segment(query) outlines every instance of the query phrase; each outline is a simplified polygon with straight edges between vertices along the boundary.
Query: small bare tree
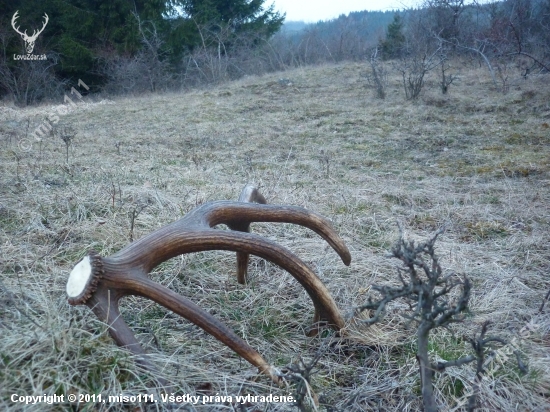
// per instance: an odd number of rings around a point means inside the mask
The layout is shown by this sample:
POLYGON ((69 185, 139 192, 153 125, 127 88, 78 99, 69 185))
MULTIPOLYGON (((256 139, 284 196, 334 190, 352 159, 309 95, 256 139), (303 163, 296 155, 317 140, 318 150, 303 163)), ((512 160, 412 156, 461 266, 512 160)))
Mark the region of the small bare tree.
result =
POLYGON ((170 71, 163 46, 164 42, 154 23, 148 20, 142 20, 135 10, 133 13, 143 46, 139 52, 132 56, 109 55, 103 58, 104 64, 103 71, 108 79, 105 91, 116 94, 156 92, 166 90, 174 86, 174 77, 170 71))
POLYGON ((448 50, 444 46, 442 41, 440 41, 440 68, 441 70, 440 87, 442 94, 447 94, 450 84, 457 78, 448 72, 451 68, 449 64, 448 50))
POLYGON ((496 72, 501 84, 500 91, 504 94, 508 93, 510 85, 509 84, 509 75, 511 62, 506 59, 498 59, 496 66, 496 72))
POLYGON ((162 48, 163 42, 158 32, 154 23, 150 21, 146 21, 142 22, 138 13, 134 10, 133 15, 136 20, 141 38, 145 48, 143 52, 143 56, 148 63, 146 66, 146 71, 144 74, 147 78, 151 92, 163 89, 163 85, 169 76, 167 64, 162 60, 162 48), (147 28, 145 23, 149 23, 147 28))
POLYGON ((358 312, 369 310, 374 311, 374 315, 363 322, 372 324, 380 320, 388 304, 395 300, 404 300, 409 306, 413 313, 404 315, 409 321, 417 323, 417 359, 420 371, 422 396, 425 412, 434 412, 438 410, 434 395, 433 382, 434 371, 442 372, 446 368, 472 362, 475 358, 471 356, 464 357, 453 361, 432 363, 429 358, 428 352, 430 333, 433 329, 442 327, 446 328, 454 322, 461 322, 463 318, 462 314, 467 308, 470 295, 471 284, 467 276, 461 279, 454 274, 444 276, 434 249, 434 245, 438 236, 443 232, 441 228, 431 239, 418 245, 404 240, 402 231, 396 245, 392 248, 391 256, 397 258, 402 261, 404 267, 398 268, 397 273, 401 287, 377 286, 372 287, 383 297, 375 302, 370 296, 367 303, 357 308, 358 312), (454 290, 460 288, 458 296, 454 290), (453 295, 457 295, 453 303, 453 295))
POLYGON ((450 85, 455 79, 456 81, 456 77, 451 74, 448 73, 449 67, 446 63, 446 59, 442 59, 440 64, 441 68, 441 80, 440 85, 442 94, 447 94, 450 85))
POLYGON ((59 126, 52 128, 52 134, 60 138, 64 142, 66 150, 66 160, 67 166, 69 163, 69 149, 76 135, 76 132, 74 128, 70 126, 59 126))
MULTIPOLYGON (((487 352, 493 350, 492 346, 496 343, 503 345, 507 344, 506 340, 496 337, 487 337, 486 335, 491 321, 485 321, 482 326, 480 334, 468 339, 475 353, 475 357, 471 356, 472 360, 477 360, 476 365, 476 371, 475 380, 473 384, 473 391, 468 399, 467 410, 470 412, 475 410, 477 406, 480 389, 480 385, 485 372, 485 361, 487 352)), ((518 363, 520 370, 524 371, 525 367, 522 363, 518 353, 516 352, 518 363)))
POLYGON ((428 53, 427 51, 420 53, 412 51, 409 56, 404 58, 398 63, 397 68, 402 76, 405 93, 407 100, 415 100, 419 97, 424 85, 425 77, 427 73, 439 65, 441 62, 440 47, 432 53, 428 53))
POLYGON ((69 81, 58 78, 55 74, 54 68, 59 63, 59 57, 56 53, 50 52, 47 53, 47 60, 20 60, 14 61, 9 52, 9 45, 13 40, 15 33, 10 27, 9 29, 0 27, 0 92, 5 93, 18 105, 24 106, 37 103, 43 100, 54 100, 63 95, 63 89, 69 81))
POLYGON ((369 61, 371 69, 371 74, 366 76, 369 83, 373 86, 376 92, 376 97, 380 99, 385 99, 386 95, 387 81, 387 72, 382 63, 379 56, 378 49, 379 48, 375 48, 372 53, 369 61))
POLYGON ((319 402, 318 396, 311 387, 311 376, 315 373, 314 369, 321 358, 324 350, 320 349, 309 363, 307 363, 300 357, 298 361, 287 366, 282 370, 282 377, 288 381, 295 383, 294 397, 295 401, 295 405, 300 411, 305 412, 311 410, 308 406, 313 406, 313 410, 318 410, 319 402))
MULTIPOLYGON (((494 354, 495 345, 508 345, 507 341, 501 338, 487 335, 489 321, 484 323, 479 334, 467 339, 475 353, 449 361, 430 362, 428 352, 430 332, 437 328, 448 328, 452 323, 463 322, 463 314, 468 308, 471 286, 469 279, 465 276, 461 279, 453 273, 444 276, 434 249, 435 242, 444 229, 439 230, 427 241, 416 245, 411 241, 405 241, 400 227, 400 236, 390 255, 402 261, 404 267, 396 268, 401 287, 375 286, 371 287, 383 297, 375 301, 370 296, 367 303, 357 308, 356 313, 368 310, 374 311, 371 317, 362 321, 370 325, 380 321, 388 304, 395 300, 401 300, 407 303, 412 313, 403 315, 408 320, 417 324, 416 336, 417 340, 417 358, 420 373, 422 398, 425 412, 437 412, 438 408, 435 399, 433 385, 434 373, 442 373, 449 367, 461 366, 476 361, 476 372, 472 391, 465 402, 468 411, 473 411, 477 408, 481 382, 484 376, 487 355, 494 354)), ((527 373, 527 367, 521 360, 519 351, 514 351, 521 373, 527 373)))

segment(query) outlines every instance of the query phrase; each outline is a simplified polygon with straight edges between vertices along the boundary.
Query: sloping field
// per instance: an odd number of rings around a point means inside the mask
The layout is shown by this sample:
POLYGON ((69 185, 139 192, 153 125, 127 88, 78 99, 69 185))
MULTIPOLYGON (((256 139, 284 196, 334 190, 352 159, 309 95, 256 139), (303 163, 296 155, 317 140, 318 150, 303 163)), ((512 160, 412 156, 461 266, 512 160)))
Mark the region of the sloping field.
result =
MULTIPOLYGON (((467 341, 487 319, 493 322, 489 333, 514 343, 529 371, 522 375, 514 355, 497 357, 479 396, 485 411, 544 411, 550 394, 550 307, 538 312, 550 285, 550 79, 548 75, 513 81, 507 94, 496 91, 484 70, 462 65, 447 97, 439 94, 435 78, 430 79, 419 102, 404 101, 399 77, 391 78, 387 100, 377 100, 366 86, 364 65, 349 64, 293 70, 283 74, 245 79, 205 91, 107 100, 87 98, 64 114, 52 105, 23 109, 0 106, 0 365, 0 405, 10 410, 61 410, 59 405, 12 403, 11 395, 74 394, 133 395, 152 393, 158 375, 172 383, 171 394, 201 396, 199 404, 180 406, 181 410, 290 411, 290 403, 235 402, 235 395, 297 395, 294 383, 279 389, 238 356, 197 327, 148 300, 131 297, 122 302, 123 315, 162 372, 156 375, 139 368, 127 352, 117 348, 102 325, 86 306, 69 307, 64 287, 70 270, 92 247, 105 257, 130 243, 130 216, 137 211, 132 237, 136 239, 173 221, 206 201, 237 198, 245 183, 256 183, 269 203, 304 206, 329 218, 352 251, 352 264, 347 268, 322 239, 308 229, 286 224, 253 224, 251 230, 294 251, 320 276, 349 320, 349 339, 339 341, 329 330, 312 339, 304 335, 314 312, 307 294, 288 273, 258 258, 251 259, 249 286, 236 283, 234 252, 205 252, 177 257, 157 267, 150 277, 187 297, 226 323, 278 368, 320 355, 311 377, 311 390, 317 394, 320 410, 359 411, 413 411, 421 409, 420 388, 413 327, 401 316, 408 308, 398 302, 390 306, 384 321, 371 327, 351 318, 354 308, 366 302, 373 284, 396 284, 396 261, 385 256, 400 234, 396 223, 401 222, 407 237, 422 241, 444 224, 448 228, 435 245, 445 272, 468 276, 474 284, 466 322, 432 334, 432 360, 450 360, 473 352, 467 341), (40 143, 29 136, 48 114, 59 113, 58 129, 71 126, 76 133, 66 157, 65 143, 56 136, 48 136, 40 143), (204 396, 233 396, 232 402, 201 403, 204 396), (33 148, 25 153, 17 145, 26 137, 33 148)), ((436 394, 442 410, 460 409, 474 379, 474 364, 435 376, 436 394)), ((82 404, 72 410, 139 410, 130 405, 110 401, 82 404)), ((178 406, 158 403, 147 406, 152 410, 178 406)))

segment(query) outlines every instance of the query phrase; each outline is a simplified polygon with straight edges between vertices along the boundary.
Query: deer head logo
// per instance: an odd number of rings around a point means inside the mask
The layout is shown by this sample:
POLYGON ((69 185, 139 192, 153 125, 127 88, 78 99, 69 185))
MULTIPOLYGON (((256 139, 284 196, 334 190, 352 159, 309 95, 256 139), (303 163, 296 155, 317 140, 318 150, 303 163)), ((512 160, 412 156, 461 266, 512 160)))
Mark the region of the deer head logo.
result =
POLYGON ((44 20, 42 28, 39 30, 34 30, 32 36, 27 35, 26 30, 23 32, 19 31, 19 27, 16 27, 16 21, 18 17, 18 11, 16 11, 13 16, 11 21, 13 29, 22 37, 25 42, 25 46, 28 54, 31 54, 33 51, 36 39, 42 32, 46 26, 49 20, 48 14, 44 13, 44 20))

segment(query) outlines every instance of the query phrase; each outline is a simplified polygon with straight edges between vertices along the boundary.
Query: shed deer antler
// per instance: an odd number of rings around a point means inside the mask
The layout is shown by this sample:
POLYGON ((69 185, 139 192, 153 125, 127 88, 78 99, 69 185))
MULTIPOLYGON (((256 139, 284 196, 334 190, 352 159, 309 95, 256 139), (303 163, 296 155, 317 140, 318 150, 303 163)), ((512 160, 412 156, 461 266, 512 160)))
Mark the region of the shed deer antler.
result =
POLYGON ((27 35, 26 30, 23 32, 19 31, 19 26, 17 27, 15 26, 18 15, 18 11, 16 11, 13 16, 11 21, 13 29, 19 34, 20 34, 24 41, 25 41, 27 53, 30 54, 33 52, 35 41, 45 28, 49 20, 48 14, 44 13, 45 20, 41 29, 39 30, 33 30, 33 34, 31 36, 27 35))
POLYGON ((244 282, 249 254, 254 254, 276 264, 290 273, 304 288, 312 299, 315 311, 312 333, 316 333, 319 324, 325 324, 337 330, 344 328, 344 321, 333 299, 322 282, 303 261, 284 247, 251 233, 247 233, 251 222, 282 222, 298 224, 310 228, 326 240, 340 256, 345 264, 349 265, 351 257, 347 248, 326 219, 301 207, 259 204, 248 203, 254 201, 265 203, 263 196, 254 187, 246 186, 238 202, 228 201, 218 201, 206 203, 198 207, 179 220, 147 235, 108 257, 101 257, 93 250, 73 268, 68 280, 67 289, 70 305, 85 304, 93 310, 97 317, 109 325, 109 332, 117 344, 134 352, 146 367, 151 367, 145 357, 145 352, 120 315, 118 302, 124 295, 139 295, 153 300, 192 322, 216 338, 278 383, 277 371, 264 360, 262 356, 224 324, 186 298, 149 279, 146 275, 157 265, 177 255, 210 250, 227 250, 237 252, 239 281, 244 282), (232 231, 213 229, 217 224, 226 224, 232 231))

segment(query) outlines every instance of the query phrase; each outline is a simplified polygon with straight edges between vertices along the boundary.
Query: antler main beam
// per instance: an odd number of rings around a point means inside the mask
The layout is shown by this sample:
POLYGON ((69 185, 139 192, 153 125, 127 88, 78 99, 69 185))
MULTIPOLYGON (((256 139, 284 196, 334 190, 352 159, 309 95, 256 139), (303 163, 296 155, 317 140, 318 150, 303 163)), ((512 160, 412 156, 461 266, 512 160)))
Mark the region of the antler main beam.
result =
MULTIPOLYGON (((73 270, 66 285, 70 304, 87 304, 98 317, 109 325, 109 332, 119 346, 126 347, 139 356, 145 354, 132 332, 120 316, 118 302, 124 295, 139 295, 153 300, 192 322, 219 340, 277 382, 277 372, 258 353, 224 324, 186 298, 149 279, 146 275, 157 265, 177 255, 208 250, 227 250, 237 252, 239 282, 244 283, 248 254, 254 254, 276 264, 290 273, 306 290, 315 306, 314 325, 311 332, 315 334, 320 323, 338 330, 344 328, 344 321, 334 301, 325 286, 304 262, 287 249, 269 240, 248 232, 251 222, 278 222, 293 223, 310 228, 326 240, 340 256, 345 264, 349 265, 351 258, 348 249, 325 218, 300 207, 245 203, 252 201, 265 203, 265 199, 255 188, 246 186, 239 202, 221 201, 206 203, 190 212, 185 217, 142 238, 109 257, 102 258, 92 250, 73 270), (212 227, 225 223, 232 231, 217 230, 212 227)), ((148 366, 148 362, 142 357, 142 362, 148 366)))

